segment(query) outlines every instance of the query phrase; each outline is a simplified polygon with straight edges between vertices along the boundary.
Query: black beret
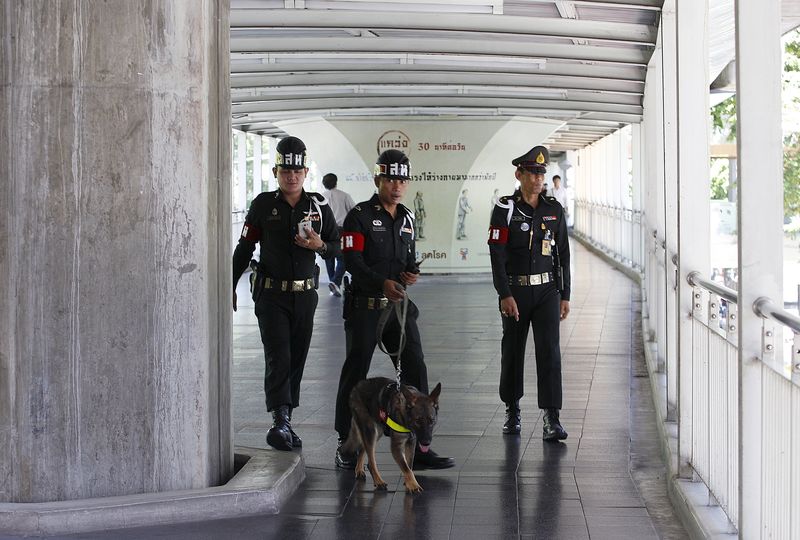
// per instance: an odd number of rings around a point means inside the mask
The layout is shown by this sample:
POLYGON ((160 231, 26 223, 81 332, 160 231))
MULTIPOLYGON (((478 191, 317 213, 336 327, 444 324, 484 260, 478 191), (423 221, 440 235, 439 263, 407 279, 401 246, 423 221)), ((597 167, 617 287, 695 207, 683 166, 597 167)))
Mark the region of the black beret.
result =
POLYGON ((523 168, 532 172, 542 174, 546 173, 547 165, 549 162, 549 150, 545 147, 540 145, 533 148, 525 154, 512 160, 512 165, 523 168))

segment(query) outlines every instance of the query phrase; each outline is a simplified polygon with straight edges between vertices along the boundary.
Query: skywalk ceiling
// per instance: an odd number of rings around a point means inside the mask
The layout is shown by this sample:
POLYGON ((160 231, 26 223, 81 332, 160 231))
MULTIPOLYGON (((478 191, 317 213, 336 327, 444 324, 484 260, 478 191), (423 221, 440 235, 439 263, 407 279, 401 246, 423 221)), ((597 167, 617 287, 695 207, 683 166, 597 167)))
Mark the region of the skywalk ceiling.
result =
POLYGON ((271 135, 282 133, 273 123, 283 120, 311 116, 331 117, 404 115, 505 117, 526 116, 564 120, 567 124, 548 141, 553 150, 578 149, 629 123, 641 121, 646 66, 654 50, 662 0, 591 0, 569 1, 537 0, 374 1, 354 0, 231 0, 231 70, 233 127, 271 135))

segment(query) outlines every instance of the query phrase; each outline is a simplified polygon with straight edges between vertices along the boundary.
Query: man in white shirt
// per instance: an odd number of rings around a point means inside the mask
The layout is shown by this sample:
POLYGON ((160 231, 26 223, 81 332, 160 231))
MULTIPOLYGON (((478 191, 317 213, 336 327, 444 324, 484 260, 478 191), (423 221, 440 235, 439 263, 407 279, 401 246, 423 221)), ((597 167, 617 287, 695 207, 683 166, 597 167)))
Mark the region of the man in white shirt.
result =
MULTIPOLYGON (((336 187, 338 180, 337 176, 332 173, 328 173, 323 178, 322 183, 326 190, 324 194, 333 213, 340 233, 345 218, 350 210, 355 206, 354 201, 350 195, 336 187)), ((329 281, 329 288, 332 294, 338 297, 341 297, 341 288, 343 277, 345 272, 345 268, 341 252, 335 257, 325 259, 329 281)))
POLYGON ((568 213, 567 198, 567 193, 566 189, 562 184, 560 175, 555 175, 553 178, 554 187, 548 192, 548 195, 556 198, 563 208, 565 212, 565 217, 568 213))

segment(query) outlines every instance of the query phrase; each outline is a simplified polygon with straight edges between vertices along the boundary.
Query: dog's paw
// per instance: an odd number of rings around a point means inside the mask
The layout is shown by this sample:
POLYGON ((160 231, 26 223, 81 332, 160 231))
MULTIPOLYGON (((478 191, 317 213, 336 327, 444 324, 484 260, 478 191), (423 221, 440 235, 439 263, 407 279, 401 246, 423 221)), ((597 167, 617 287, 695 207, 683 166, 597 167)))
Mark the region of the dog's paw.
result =
POLYGON ((386 491, 387 489, 387 483, 385 482, 376 482, 375 485, 375 489, 377 490, 386 491))
POLYGON ((362 481, 366 480, 366 472, 363 470, 356 470, 355 473, 355 478, 358 480, 362 480, 362 481))
POLYGON ((413 482, 413 483, 410 482, 405 484, 406 489, 407 493, 419 493, 423 491, 423 489, 417 482, 413 482))

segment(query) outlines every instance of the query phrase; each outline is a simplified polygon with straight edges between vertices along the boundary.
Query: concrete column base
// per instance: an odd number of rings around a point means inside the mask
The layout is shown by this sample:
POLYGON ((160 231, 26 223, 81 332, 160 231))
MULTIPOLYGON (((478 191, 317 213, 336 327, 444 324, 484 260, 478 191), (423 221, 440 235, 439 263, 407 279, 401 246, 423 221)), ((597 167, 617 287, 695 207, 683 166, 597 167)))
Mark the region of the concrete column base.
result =
POLYGON ((68 534, 156 525, 164 525, 257 515, 277 514, 282 504, 290 497, 305 478, 304 462, 301 454, 289 452, 278 452, 252 448, 236 448, 236 453, 251 457, 240 471, 225 485, 209 488, 42 503, 0 503, 0 533, 23 536, 68 534))

